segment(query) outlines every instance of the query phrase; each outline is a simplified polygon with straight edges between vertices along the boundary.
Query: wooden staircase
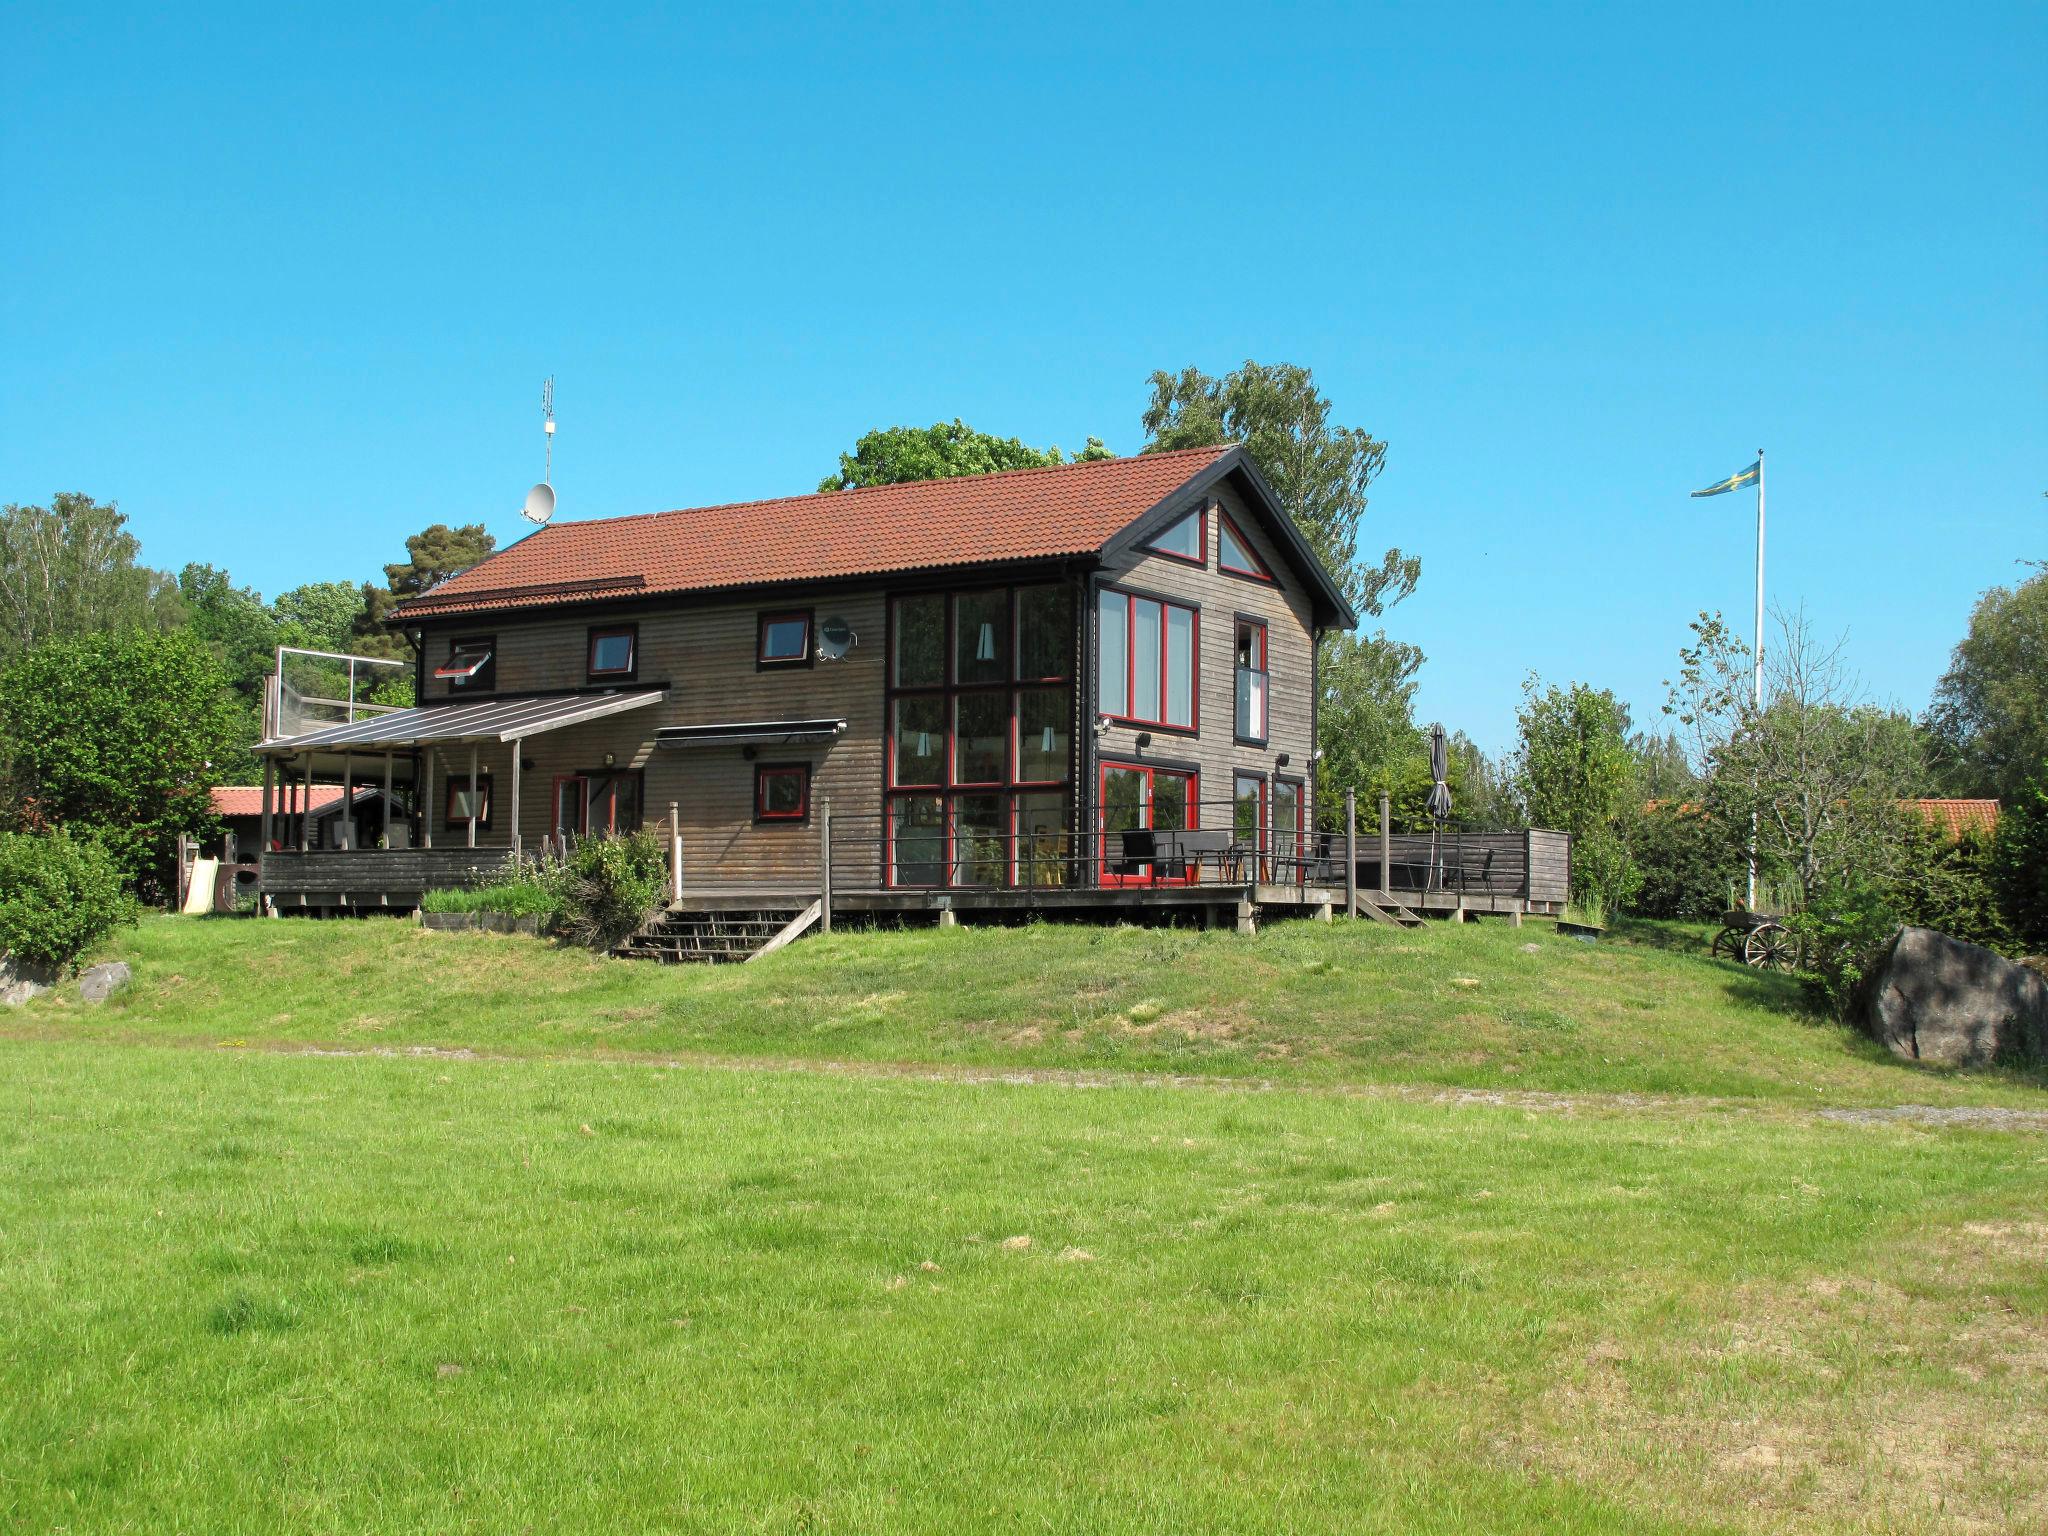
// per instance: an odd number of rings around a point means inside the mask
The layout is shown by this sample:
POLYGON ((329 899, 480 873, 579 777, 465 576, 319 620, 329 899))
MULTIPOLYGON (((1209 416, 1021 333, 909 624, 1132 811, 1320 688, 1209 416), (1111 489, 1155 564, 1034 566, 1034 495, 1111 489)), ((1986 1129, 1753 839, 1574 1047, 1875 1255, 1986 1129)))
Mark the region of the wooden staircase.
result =
POLYGON ((693 902, 687 898, 662 912, 612 952, 619 958, 647 959, 667 963, 744 963, 786 945, 815 925, 820 918, 820 903, 759 897, 741 904, 693 902))
POLYGON ((1360 888, 1356 893, 1359 914, 1370 918, 1386 926, 1407 929, 1421 926, 1425 919, 1390 895, 1360 888))

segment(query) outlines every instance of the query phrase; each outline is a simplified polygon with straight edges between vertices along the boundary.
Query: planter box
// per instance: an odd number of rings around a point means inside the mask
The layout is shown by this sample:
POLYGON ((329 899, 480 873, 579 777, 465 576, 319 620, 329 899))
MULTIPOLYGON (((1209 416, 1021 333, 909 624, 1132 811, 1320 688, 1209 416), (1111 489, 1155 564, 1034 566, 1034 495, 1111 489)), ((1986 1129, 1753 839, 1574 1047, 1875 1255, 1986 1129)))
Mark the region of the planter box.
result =
POLYGON ((441 931, 479 931, 539 935, 541 920, 538 916, 518 916, 488 912, 449 913, 441 912, 422 912, 421 923, 426 929, 441 931))

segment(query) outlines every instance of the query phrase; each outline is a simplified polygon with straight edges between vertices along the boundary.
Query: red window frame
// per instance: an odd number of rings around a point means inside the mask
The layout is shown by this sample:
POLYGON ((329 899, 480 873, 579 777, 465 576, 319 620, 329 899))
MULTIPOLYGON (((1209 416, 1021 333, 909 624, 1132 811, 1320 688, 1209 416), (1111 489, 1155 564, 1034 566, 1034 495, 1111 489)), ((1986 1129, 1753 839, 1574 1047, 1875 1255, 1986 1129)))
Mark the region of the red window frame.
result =
POLYGON ((811 609, 762 612, 758 618, 756 660, 757 670, 774 670, 809 667, 812 663, 814 614, 811 609), (799 621, 803 627, 803 640, 800 654, 770 657, 767 651, 768 636, 771 625, 799 621))
POLYGON ((1235 615, 1232 653, 1233 675, 1233 699, 1232 718, 1234 739, 1241 745, 1263 746, 1269 742, 1271 730, 1272 681, 1268 661, 1268 622, 1250 614, 1235 615), (1257 733, 1246 734, 1237 732, 1236 674, 1247 669, 1238 659, 1239 651, 1238 639, 1244 631, 1250 631, 1255 638, 1252 663, 1249 669, 1266 676, 1266 691, 1261 729, 1257 733))
MULTIPOLYGON (((1197 605, 1154 594, 1105 584, 1097 590, 1123 598, 1125 614, 1125 713, 1103 712, 1106 717, 1120 723, 1192 736, 1199 733, 1201 708, 1201 608, 1197 605), (1160 659, 1159 708, 1162 718, 1168 710, 1171 648, 1168 642, 1169 626, 1165 610, 1178 609, 1190 615, 1190 722, 1183 724, 1136 714, 1137 656, 1135 610, 1137 602, 1152 602, 1161 608, 1159 651, 1160 659)), ((1100 670, 1101 636, 1096 637, 1097 666, 1100 670)), ((1099 600, 1095 612, 1100 615, 1099 600)))
POLYGON ((1219 512, 1220 527, 1232 537, 1251 564, 1249 568, 1233 564, 1227 559, 1221 537, 1218 543, 1218 570, 1246 579, 1270 583, 1274 580, 1271 572, 1264 563, 1253 544, 1234 520, 1226 513, 1219 512))
MULTIPOLYGON (((470 774, 448 774, 445 779, 443 813, 443 826, 449 828, 467 826, 471 817, 455 813, 456 795, 470 788, 470 774)), ((480 790, 481 814, 475 819, 478 830, 488 830, 491 824, 492 806, 492 773, 488 770, 481 770, 476 776, 477 785, 480 790)))
POLYGON ((434 675, 437 680, 447 680, 449 692, 495 692, 496 639, 494 635, 461 637, 451 640, 447 660, 435 669, 434 675), (456 657, 479 651, 482 657, 459 672, 453 669, 456 657))
POLYGON ((1199 507, 1168 524, 1161 531, 1161 537, 1191 518, 1197 522, 1197 555, 1189 556, 1164 547, 1156 541, 1147 543, 1144 547, 1147 552, 1197 567, 1206 569, 1209 540, 1208 504, 1199 507))
POLYGON ((756 823, 783 824, 801 823, 808 819, 811 775, 810 765, 801 763, 757 764, 755 770, 754 805, 756 823), (799 784, 798 808, 794 811, 770 811, 767 802, 767 785, 772 779, 795 777, 799 784))
POLYGON ((1282 836, 1290 839, 1294 884, 1306 884, 1307 822, 1307 783, 1305 777, 1275 773, 1272 778, 1268 819, 1271 825, 1272 854, 1275 865, 1273 873, 1276 880, 1284 871, 1278 866, 1282 836), (1283 787, 1293 791, 1295 806, 1292 827, 1281 829, 1279 814, 1280 792, 1283 787))
POLYGON ((637 643, 637 625, 615 625, 590 628, 587 638, 587 676, 594 678, 632 678, 636 675, 638 658, 637 643), (597 664, 598 645, 602 640, 626 638, 628 649, 626 662, 622 667, 600 668, 597 664))
POLYGON ((1180 830, 1199 830, 1200 798, 1200 769, 1190 767, 1170 766, 1107 758, 1099 761, 1095 815, 1099 837, 1095 855, 1099 880, 1107 886, 1184 885, 1195 883, 1196 873, 1189 869, 1180 876, 1161 878, 1150 865, 1144 875, 1113 872, 1108 856, 1106 818, 1108 777, 1112 771, 1138 773, 1145 778, 1145 828, 1133 830, 1150 830, 1154 811, 1154 784, 1160 775, 1184 781, 1188 825, 1180 830))

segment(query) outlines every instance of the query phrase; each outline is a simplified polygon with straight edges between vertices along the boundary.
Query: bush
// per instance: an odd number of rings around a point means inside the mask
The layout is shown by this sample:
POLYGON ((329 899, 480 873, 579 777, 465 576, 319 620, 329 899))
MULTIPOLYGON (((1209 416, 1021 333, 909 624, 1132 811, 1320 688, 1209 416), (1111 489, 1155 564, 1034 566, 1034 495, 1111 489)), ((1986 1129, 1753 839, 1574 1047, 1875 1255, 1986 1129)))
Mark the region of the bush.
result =
POLYGON ((2002 914, 1993 879, 1993 840, 1977 829, 1968 829, 1956 840, 1921 821, 1901 848, 1901 871, 1896 882, 1898 915, 1904 923, 1932 928, 1959 939, 2004 953, 2016 953, 2013 930, 2002 914))
POLYGON ((28 964, 74 970, 79 959, 120 924, 135 922, 135 903, 123 886, 122 871, 100 843, 58 828, 40 833, 0 835, 0 950, 28 964))
POLYGON ((667 850, 663 839, 651 830, 591 838, 577 844, 565 858, 540 865, 542 878, 560 903, 559 929, 573 941, 597 949, 608 949, 634 933, 663 899, 667 877, 667 850))
POLYGON ((1631 835, 1631 858, 1642 879, 1631 909, 1640 916, 1711 921, 1729 907, 1731 887, 1740 892, 1746 875, 1743 861, 1731 851, 1727 839, 1701 809, 1666 803, 1649 808, 1636 822, 1631 835))
POLYGON ((450 913, 486 912, 518 917, 532 916, 550 920, 560 916, 561 900, 533 865, 523 865, 520 869, 490 883, 472 888, 447 888, 427 891, 422 898, 422 909, 429 912, 450 913))
POLYGON ((2048 953, 2048 764, 2043 771, 2003 812, 1989 862, 1991 884, 1998 898, 2001 915, 2013 934, 2016 948, 2036 954, 2048 953))
POLYGON ((1901 915, 1891 890, 1875 882, 1859 881, 1824 886, 1804 911, 1788 916, 1785 921, 1801 943, 1801 963, 1809 990, 1834 1017, 1844 1016, 1872 958, 1901 926, 1901 915))

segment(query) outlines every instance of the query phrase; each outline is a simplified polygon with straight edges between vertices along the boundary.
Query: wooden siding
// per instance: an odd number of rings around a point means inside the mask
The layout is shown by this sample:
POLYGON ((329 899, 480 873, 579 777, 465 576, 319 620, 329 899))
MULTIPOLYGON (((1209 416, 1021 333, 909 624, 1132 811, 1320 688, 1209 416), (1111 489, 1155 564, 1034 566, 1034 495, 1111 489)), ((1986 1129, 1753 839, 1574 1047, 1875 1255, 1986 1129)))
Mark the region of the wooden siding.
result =
POLYGON ((1571 851, 1570 834, 1542 829, 1531 829, 1526 833, 1530 874, 1528 895, 1532 901, 1563 903, 1569 900, 1571 851))
MULTIPOLYGON (((1228 483, 1216 488, 1207 520, 1204 562, 1201 568, 1169 556, 1141 551, 1103 572, 1099 581, 1192 603, 1200 609, 1198 735, 1150 727, 1151 745, 1140 749, 1135 738, 1149 728, 1112 723, 1096 741, 1095 760, 1197 764, 1201 775, 1199 795, 1207 803, 1230 799, 1237 773, 1302 779, 1306 823, 1314 828, 1314 633, 1311 598, 1282 551, 1228 483), (1238 613, 1265 621, 1267 628, 1267 669, 1270 675, 1268 736, 1264 747, 1235 742, 1235 620, 1238 613), (1221 507, 1275 577, 1270 583, 1222 572, 1217 562, 1221 507)), ((1214 825, 1219 805, 1204 811, 1205 824, 1214 825)), ((1094 800, 1094 782, 1088 786, 1089 804, 1094 800)))

